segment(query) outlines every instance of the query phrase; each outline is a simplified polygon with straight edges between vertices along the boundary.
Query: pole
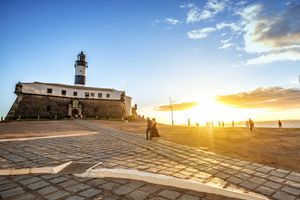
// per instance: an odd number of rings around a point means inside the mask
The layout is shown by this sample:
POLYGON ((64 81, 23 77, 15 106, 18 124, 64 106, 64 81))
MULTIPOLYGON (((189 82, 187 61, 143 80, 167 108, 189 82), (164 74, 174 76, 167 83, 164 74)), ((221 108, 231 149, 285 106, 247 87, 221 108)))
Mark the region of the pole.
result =
POLYGON ((172 126, 174 125, 173 111, 172 102, 171 97, 169 97, 170 103, 171 112, 172 126))

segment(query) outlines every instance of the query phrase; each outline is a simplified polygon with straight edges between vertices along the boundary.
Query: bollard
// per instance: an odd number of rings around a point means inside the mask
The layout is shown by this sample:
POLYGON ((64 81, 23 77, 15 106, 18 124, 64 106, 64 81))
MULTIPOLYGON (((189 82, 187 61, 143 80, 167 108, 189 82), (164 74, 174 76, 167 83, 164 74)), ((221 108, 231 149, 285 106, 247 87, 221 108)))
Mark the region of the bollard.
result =
POLYGON ((39 120, 40 119, 40 115, 38 115, 37 119, 39 120))
POLYGON ((18 119, 19 120, 21 120, 21 116, 19 114, 18 119))

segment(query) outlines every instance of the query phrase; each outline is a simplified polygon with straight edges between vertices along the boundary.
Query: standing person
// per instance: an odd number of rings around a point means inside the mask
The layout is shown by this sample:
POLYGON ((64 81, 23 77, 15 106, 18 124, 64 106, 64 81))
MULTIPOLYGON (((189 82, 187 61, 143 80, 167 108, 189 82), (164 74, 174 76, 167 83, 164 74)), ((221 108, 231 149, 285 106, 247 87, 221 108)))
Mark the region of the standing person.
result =
POLYGON ((191 121, 189 117, 188 120, 188 126, 190 126, 191 121))
POLYGON ((278 120, 278 124, 279 128, 282 128, 282 121, 280 120, 278 120))
POLYGON ((234 125, 234 120, 232 120, 232 127, 234 127, 235 123, 234 125))
POLYGON ((152 122, 149 117, 148 119, 147 117, 147 123, 146 136, 146 140, 153 138, 152 137, 152 122))
POLYGON ((249 117, 249 121, 250 131, 252 131, 253 130, 254 124, 253 120, 250 118, 249 117))
POLYGON ((224 129, 225 126, 224 121, 222 121, 222 126, 224 129))
POLYGON ((157 126, 157 124, 155 120, 155 118, 153 118, 152 121, 152 137, 160 137, 158 130, 156 126, 157 126))

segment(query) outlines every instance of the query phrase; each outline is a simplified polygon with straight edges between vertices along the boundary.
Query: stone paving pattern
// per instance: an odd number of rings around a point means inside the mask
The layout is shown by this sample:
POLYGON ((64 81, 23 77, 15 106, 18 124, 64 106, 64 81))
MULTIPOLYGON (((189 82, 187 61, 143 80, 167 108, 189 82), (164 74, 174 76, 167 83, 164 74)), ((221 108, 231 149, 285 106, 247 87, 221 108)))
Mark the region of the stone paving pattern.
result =
MULTIPOLYGON (((187 179, 228 189, 243 191, 251 191, 265 195, 273 199, 300 200, 300 173, 275 168, 246 161, 243 161, 226 156, 211 153, 161 140, 146 141, 145 138, 129 133, 105 128, 87 121, 77 121, 81 124, 99 132, 98 134, 80 137, 70 137, 8 142, 0 143, 0 154, 1 158, 0 163, 0 168, 19 168, 53 166, 69 161, 88 162, 103 162, 97 167, 134 169, 171 176, 183 179, 187 179)), ((14 193, 24 192, 27 188, 21 187, 14 190, 14 193)), ((43 180, 39 180, 44 182, 39 183, 47 187, 49 182, 43 180)), ((78 194, 75 192, 62 190, 63 193, 78 194)), ((56 187, 59 183, 54 180, 53 187, 56 187)), ((156 194, 156 199, 164 198, 156 194)), ((29 187, 39 187, 34 184, 29 187)), ((174 199, 182 198, 180 195, 174 199)), ((58 175, 61 178, 66 176, 58 175)), ((38 176, 34 178, 42 178, 38 176)))
POLYGON ((81 178, 71 175, 63 175, 57 174, 55 175, 38 175, 4 176, 0 177, 0 199, 17 200, 28 200, 41 199, 54 200, 58 199, 77 200, 88 199, 101 200, 99 199, 108 200, 116 200, 118 199, 127 200, 131 199, 136 200, 204 200, 228 200, 233 199, 215 195, 196 192, 158 185, 151 184, 139 181, 122 179, 104 178, 99 179, 85 178, 81 178))

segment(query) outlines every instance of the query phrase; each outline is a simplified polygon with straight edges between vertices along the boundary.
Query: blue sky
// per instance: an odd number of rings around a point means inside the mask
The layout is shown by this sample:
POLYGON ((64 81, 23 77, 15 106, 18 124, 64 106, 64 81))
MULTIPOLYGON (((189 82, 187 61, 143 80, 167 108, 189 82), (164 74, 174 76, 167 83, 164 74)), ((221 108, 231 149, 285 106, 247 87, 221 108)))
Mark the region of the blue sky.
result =
MULTIPOLYGON (((251 1, 216 0, 198 1, 153 0, 149 1, 119 0, 102 1, 90 0, 86 1, 62 0, 41 1, 1 0, 0 5, 0 84, 2 95, 0 99, 0 116, 5 116, 15 98, 14 87, 17 82, 30 82, 34 81, 73 84, 74 78, 74 62, 78 53, 82 50, 86 53, 89 65, 87 73, 87 85, 125 90, 137 104, 142 114, 156 115, 157 107, 167 104, 170 96, 179 104, 185 102, 200 102, 207 97, 235 97, 244 92, 251 96, 255 92, 265 94, 275 88, 275 94, 287 94, 299 87, 297 76, 300 72, 299 64, 300 56, 300 0, 251 1)), ((249 98, 250 104, 255 104, 253 98, 249 98)), ((298 109, 300 105, 295 103, 293 107, 298 109)), ((279 102, 281 96, 275 96, 279 102)))

